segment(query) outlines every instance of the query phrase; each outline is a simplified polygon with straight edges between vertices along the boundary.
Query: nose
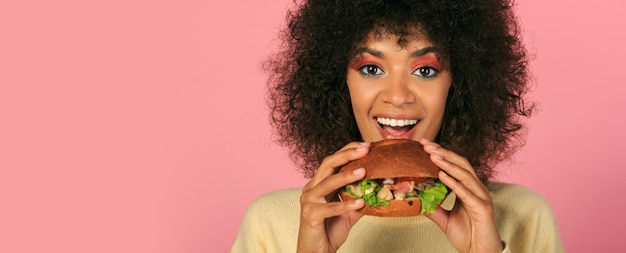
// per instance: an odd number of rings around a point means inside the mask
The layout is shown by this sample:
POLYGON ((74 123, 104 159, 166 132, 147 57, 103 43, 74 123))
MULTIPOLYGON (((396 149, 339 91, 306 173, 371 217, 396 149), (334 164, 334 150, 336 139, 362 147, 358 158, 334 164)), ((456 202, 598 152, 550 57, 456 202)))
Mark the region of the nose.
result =
POLYGON ((381 98, 384 102, 395 106, 400 107, 406 104, 410 104, 415 103, 417 99, 416 94, 410 89, 409 84, 409 77, 405 75, 390 75, 387 82, 384 90, 382 91, 381 98))

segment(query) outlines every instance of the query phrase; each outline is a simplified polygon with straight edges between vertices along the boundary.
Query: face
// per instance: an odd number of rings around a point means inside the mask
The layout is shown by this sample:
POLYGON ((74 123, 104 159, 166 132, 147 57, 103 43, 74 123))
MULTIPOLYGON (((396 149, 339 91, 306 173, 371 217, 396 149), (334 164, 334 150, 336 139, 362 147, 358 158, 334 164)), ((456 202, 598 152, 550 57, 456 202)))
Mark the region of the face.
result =
POLYGON ((370 142, 388 139, 400 138, 418 140, 425 138, 433 141, 441 127, 448 91, 451 85, 451 75, 439 58, 439 50, 430 42, 426 36, 419 33, 407 37, 407 43, 401 46, 397 44, 398 37, 393 35, 375 37, 372 32, 363 46, 357 48, 357 55, 350 61, 346 78, 356 121, 364 142, 370 142))

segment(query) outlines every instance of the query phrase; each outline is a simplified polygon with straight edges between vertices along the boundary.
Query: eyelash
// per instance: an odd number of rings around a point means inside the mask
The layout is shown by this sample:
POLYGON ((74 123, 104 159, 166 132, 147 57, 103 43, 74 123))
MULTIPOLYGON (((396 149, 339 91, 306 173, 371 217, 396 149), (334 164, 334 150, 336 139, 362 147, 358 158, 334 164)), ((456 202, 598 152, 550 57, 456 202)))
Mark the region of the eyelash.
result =
MULTIPOLYGON (((363 66, 358 69, 362 75, 366 76, 367 77, 372 77, 380 75, 383 73, 382 69, 376 65, 370 64, 363 66), (373 70, 367 68, 375 68, 374 74, 369 73, 369 70, 373 70)), ((424 78, 433 78, 437 76, 439 72, 437 69, 429 66, 423 66, 414 70, 412 73, 420 72, 428 70, 428 71, 433 73, 431 73, 427 75, 419 75, 415 74, 419 77, 424 78)))
POLYGON ((426 76, 419 75, 420 77, 425 78, 433 78, 437 76, 439 72, 438 70, 432 67, 427 66, 423 66, 418 68, 412 73, 414 73, 419 71, 430 70, 428 71, 432 73, 430 75, 426 76))
POLYGON ((382 74, 382 70, 381 68, 377 66, 372 64, 368 64, 363 66, 358 69, 362 75, 366 76, 367 77, 371 77, 382 74), (374 74, 369 73, 370 68, 376 68, 376 70, 374 74))

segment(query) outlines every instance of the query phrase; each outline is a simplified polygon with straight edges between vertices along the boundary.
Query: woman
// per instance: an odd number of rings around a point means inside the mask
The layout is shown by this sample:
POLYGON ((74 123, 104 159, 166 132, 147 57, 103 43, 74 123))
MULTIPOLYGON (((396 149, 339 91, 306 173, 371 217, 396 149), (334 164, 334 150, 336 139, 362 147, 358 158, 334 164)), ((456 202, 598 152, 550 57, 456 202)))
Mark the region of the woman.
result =
POLYGON ((541 197, 524 187, 491 182, 495 164, 509 157, 522 143, 520 118, 530 116, 532 106, 524 103, 528 80, 526 55, 510 2, 506 0, 460 1, 320 1, 310 0, 290 13, 282 50, 268 62, 271 117, 279 142, 290 148, 292 157, 310 180, 303 188, 272 192, 261 197, 249 207, 232 252, 562 252, 563 248, 551 209, 541 197), (389 138, 407 138, 421 142, 434 163, 442 169, 438 177, 454 192, 435 213, 415 217, 385 218, 361 215, 357 210, 363 207, 363 201, 337 201, 334 197, 337 190, 364 177, 366 167, 351 173, 337 173, 337 168, 368 153, 369 143, 389 138))

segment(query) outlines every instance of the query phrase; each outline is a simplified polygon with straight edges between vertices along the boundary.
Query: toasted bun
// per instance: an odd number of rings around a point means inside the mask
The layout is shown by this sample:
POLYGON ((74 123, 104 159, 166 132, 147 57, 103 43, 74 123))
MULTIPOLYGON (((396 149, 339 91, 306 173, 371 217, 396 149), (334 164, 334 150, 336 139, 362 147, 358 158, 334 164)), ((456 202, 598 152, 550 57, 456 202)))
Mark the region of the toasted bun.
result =
MULTIPOLYGON (((405 177, 430 178, 437 178, 440 168, 433 164, 428 153, 423 150, 423 146, 418 142, 407 139, 388 139, 371 144, 369 153, 364 157, 360 159, 352 161, 340 169, 340 171, 351 171, 362 167, 366 169, 365 179, 375 179, 405 177)), ((410 198, 402 200, 391 200, 389 205, 385 206, 366 206, 358 211, 364 214, 369 215, 387 217, 392 217, 415 216, 421 214, 421 202, 419 198, 410 198)), ((355 199, 344 190, 339 192, 342 200, 348 200, 355 199)))
POLYGON ((437 178, 440 168, 433 164, 428 153, 423 150, 423 146, 419 142, 407 139, 388 139, 382 141, 374 142, 371 144, 369 153, 364 157, 350 162, 340 169, 340 171, 351 171, 362 167, 366 169, 365 179, 393 178, 400 177, 418 177, 437 178))

